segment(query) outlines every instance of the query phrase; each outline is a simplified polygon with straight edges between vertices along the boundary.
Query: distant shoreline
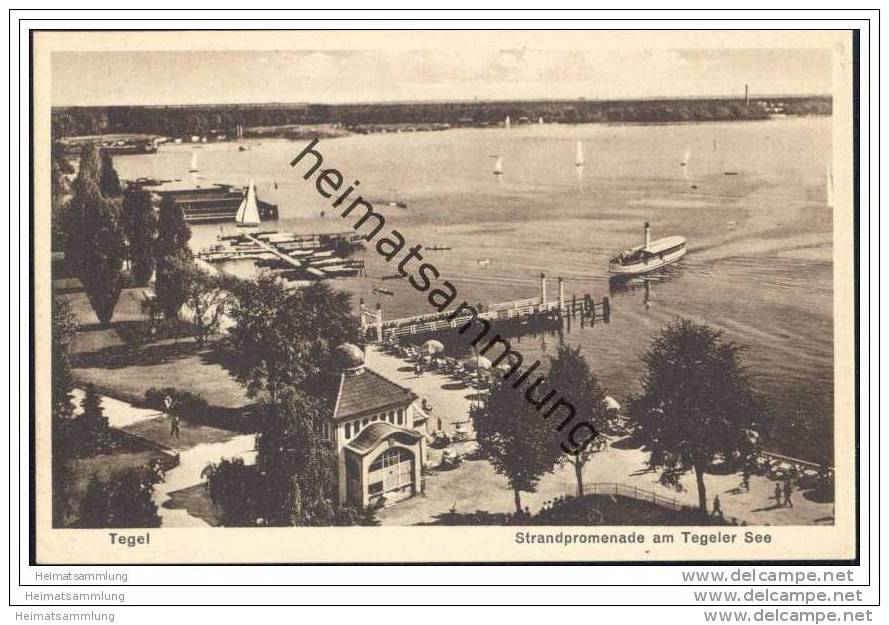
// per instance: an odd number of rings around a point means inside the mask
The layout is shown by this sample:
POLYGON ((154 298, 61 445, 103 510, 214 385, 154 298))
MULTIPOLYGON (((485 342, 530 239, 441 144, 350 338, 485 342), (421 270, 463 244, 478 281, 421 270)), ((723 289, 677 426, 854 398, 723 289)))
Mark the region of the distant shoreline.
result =
POLYGON ((832 114, 832 98, 828 96, 770 96, 746 100, 742 98, 631 100, 580 100, 493 101, 318 105, 103 106, 95 107, 56 107, 51 110, 53 139, 114 134, 140 134, 171 138, 235 136, 241 126, 245 138, 272 137, 305 139, 304 129, 324 128, 326 137, 394 131, 409 132, 467 127, 502 127, 507 125, 604 123, 609 124, 661 124, 716 121, 763 120, 777 115, 792 116, 827 115, 832 114))

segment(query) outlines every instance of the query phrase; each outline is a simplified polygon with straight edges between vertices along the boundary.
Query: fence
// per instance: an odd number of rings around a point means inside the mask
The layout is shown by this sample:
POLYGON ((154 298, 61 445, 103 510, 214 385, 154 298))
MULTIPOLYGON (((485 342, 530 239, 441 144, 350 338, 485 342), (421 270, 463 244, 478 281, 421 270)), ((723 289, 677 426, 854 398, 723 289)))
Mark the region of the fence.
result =
MULTIPOLYGON (((697 507, 679 502, 675 496, 667 497, 652 491, 620 483, 584 483, 584 495, 611 495, 620 496, 654 504, 677 512, 684 511, 697 513, 697 507)), ((729 525, 746 525, 744 521, 733 516, 725 515, 719 515, 720 520, 729 525)), ((575 493, 565 494, 570 497, 574 497, 575 493)))
POLYGON ((649 490, 641 489, 637 487, 619 483, 594 483, 590 484, 584 484, 584 495, 617 495, 648 502, 677 511, 689 507, 678 502, 675 496, 671 498, 666 497, 649 490))
POLYGON ((791 467, 801 474, 822 475, 826 477, 832 476, 834 472, 834 468, 832 467, 788 456, 774 452, 764 450, 760 452, 760 457, 766 460, 769 464, 769 468, 786 468, 791 467))

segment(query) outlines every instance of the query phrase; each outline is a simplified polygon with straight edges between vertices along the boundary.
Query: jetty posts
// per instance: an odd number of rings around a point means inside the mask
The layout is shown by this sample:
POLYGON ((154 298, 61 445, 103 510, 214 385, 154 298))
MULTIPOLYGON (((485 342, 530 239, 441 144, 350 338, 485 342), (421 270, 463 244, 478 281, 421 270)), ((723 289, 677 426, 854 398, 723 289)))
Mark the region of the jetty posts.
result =
MULTIPOLYGON (((590 293, 565 295, 563 278, 557 278, 558 295, 555 299, 547 296, 547 277, 540 273, 540 295, 534 298, 477 305, 477 318, 486 320, 500 334, 505 337, 550 332, 570 331, 572 323, 580 323, 580 328, 610 322, 611 304, 607 296, 595 300, 590 293)), ((393 339, 413 343, 419 343, 433 338, 442 341, 446 348, 451 344, 465 343, 458 333, 465 325, 474 321, 475 317, 470 312, 454 315, 460 311, 450 310, 401 318, 385 319, 381 303, 371 308, 362 299, 359 303, 359 313, 362 335, 367 343, 382 343, 393 339)))

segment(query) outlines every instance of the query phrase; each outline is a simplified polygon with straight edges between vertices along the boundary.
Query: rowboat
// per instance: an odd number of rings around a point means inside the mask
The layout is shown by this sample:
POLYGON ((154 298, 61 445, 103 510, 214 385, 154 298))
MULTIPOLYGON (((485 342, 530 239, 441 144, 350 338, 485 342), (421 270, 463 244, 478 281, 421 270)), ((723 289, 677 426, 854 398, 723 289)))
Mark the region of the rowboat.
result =
POLYGON ((630 276, 644 274, 673 263, 682 258, 687 253, 686 240, 683 236, 670 236, 652 242, 650 238, 650 224, 645 222, 645 244, 625 250, 612 258, 609 262, 609 272, 616 276, 630 276))

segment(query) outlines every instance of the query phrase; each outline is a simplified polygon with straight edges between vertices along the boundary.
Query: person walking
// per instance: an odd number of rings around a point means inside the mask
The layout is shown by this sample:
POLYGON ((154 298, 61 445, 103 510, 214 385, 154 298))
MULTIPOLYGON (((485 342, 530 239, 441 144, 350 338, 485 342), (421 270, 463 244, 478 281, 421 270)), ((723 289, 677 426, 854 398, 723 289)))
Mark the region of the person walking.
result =
POLYGON ((721 503, 718 495, 715 495, 713 502, 713 516, 718 516, 721 518, 725 518, 721 509, 721 503))
POLYGON ((782 493, 781 486, 780 484, 776 482, 775 487, 774 494, 774 498, 778 507, 783 506, 781 497, 782 493))
POLYGON ((749 470, 745 469, 742 474, 742 486, 745 492, 750 492, 750 480, 751 474, 749 470))
POLYGON ((793 490, 791 480, 787 479, 784 484, 784 506, 792 508, 794 507, 791 499, 792 491, 793 490))
POLYGON ((175 409, 175 403, 173 399, 170 395, 165 395, 164 402, 165 412, 170 416, 171 424, 170 437, 179 438, 180 431, 179 424, 179 417, 175 409))

